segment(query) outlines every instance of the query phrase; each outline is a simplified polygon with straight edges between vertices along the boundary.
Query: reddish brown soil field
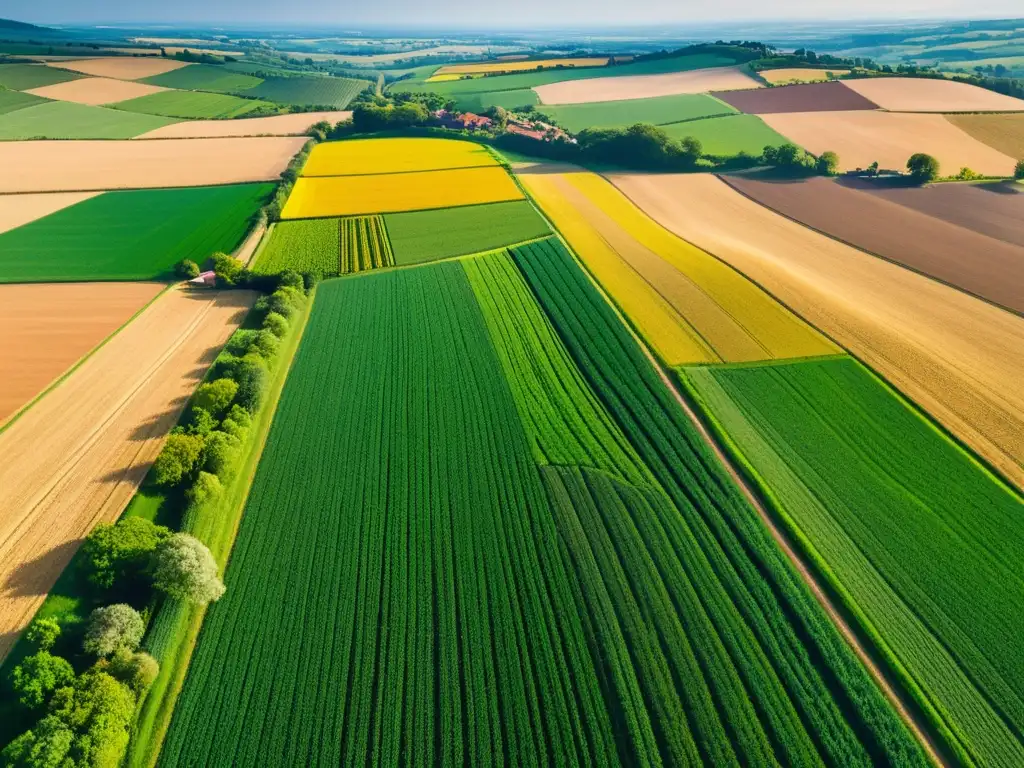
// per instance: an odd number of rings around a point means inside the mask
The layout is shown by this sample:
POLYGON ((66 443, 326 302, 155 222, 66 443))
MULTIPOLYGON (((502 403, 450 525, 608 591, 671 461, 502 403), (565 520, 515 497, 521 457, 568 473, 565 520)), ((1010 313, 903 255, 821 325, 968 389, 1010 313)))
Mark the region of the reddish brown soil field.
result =
POLYGON ((746 196, 794 220, 837 239, 1019 313, 1024 313, 1024 248, 992 238, 822 177, 799 180, 776 180, 751 176, 724 176, 724 180, 746 196))
POLYGON ((712 92, 712 95, 726 102, 742 112, 752 114, 868 110, 878 109, 877 105, 839 82, 823 82, 753 90, 712 92))

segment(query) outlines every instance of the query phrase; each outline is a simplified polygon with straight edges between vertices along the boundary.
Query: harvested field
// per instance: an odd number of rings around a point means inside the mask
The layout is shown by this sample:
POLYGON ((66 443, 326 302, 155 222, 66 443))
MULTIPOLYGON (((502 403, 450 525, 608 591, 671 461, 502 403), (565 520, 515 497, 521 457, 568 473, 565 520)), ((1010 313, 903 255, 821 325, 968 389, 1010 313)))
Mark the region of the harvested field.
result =
POLYGON ((0 196, 0 234, 11 230, 100 194, 99 192, 88 192, 84 193, 68 192, 60 193, 10 195, 0 196))
POLYGON ((159 283, 108 283, 100 285, 78 283, 57 285, 31 284, 0 286, 0 324, 5 329, 0 338, 0 427, 16 412, 29 402, 97 345, 126 322, 165 286, 159 283))
POLYGON ((838 154, 840 171, 868 168, 876 160, 882 169, 905 171, 907 161, 913 153, 924 152, 939 159, 942 175, 954 175, 965 166, 985 175, 1010 176, 1013 172, 1015 160, 976 140, 950 123, 942 115, 861 111, 837 113, 813 112, 781 114, 764 114, 763 118, 773 129, 814 154, 830 150, 838 154))
POLYGON ((121 142, 103 141, 81 141, 0 143, 0 166, 6 170, 0 178, 0 193, 192 186, 277 180, 292 158, 307 141, 301 137, 257 137, 251 138, 196 139, 121 142))
POLYGON ((45 65, 29 64, 0 64, 0 86, 11 90, 22 91, 55 84, 80 78, 81 75, 51 68, 45 65))
POLYGON ((226 69, 222 66, 199 64, 191 64, 187 67, 179 68, 145 78, 147 83, 173 89, 229 92, 245 90, 258 85, 264 81, 260 78, 226 69))
POLYGON ((883 109, 896 112, 975 112, 998 111, 1024 111, 1024 100, 1019 99, 966 83, 936 79, 888 77, 872 77, 842 81, 845 86, 873 102, 883 109))
POLYGON ((436 138, 373 138, 321 143, 314 147, 302 171, 302 176, 336 176, 380 174, 489 166, 497 166, 497 161, 485 146, 470 142, 436 138))
POLYGON ((602 286, 668 365, 690 362, 732 362, 835 354, 840 350, 749 281, 703 251, 679 239, 646 216, 605 180, 591 173, 523 174, 520 179, 602 286))
MULTIPOLYGON (((1019 314, 1024 314, 1024 247, 994 239, 823 177, 792 181, 773 180, 746 175, 722 176, 731 186, 769 208, 835 238, 968 292, 1019 314)), ((1023 217, 1018 223, 1018 230, 1024 230, 1023 217)), ((975 196, 980 205, 985 199, 975 196)))
POLYGON ((969 115, 947 115, 946 119, 974 138, 1008 156, 1020 159, 1024 158, 1024 114, 973 114, 969 115))
POLYGON ((607 66, 610 57, 583 57, 579 58, 558 58, 517 61, 487 62, 441 66, 434 75, 453 75, 506 73, 528 71, 540 69, 561 68, 596 67, 607 66))
POLYGON ((0 115, 0 139, 17 141, 35 139, 128 139, 177 121, 171 118, 127 113, 115 109, 60 101, 45 101, 38 104, 0 115))
POLYGON ((758 157, 766 146, 779 146, 788 142, 785 137, 772 129, 757 115, 734 114, 728 116, 682 122, 660 127, 671 137, 678 139, 692 137, 700 140, 704 154, 722 157, 734 156, 742 152, 758 157))
POLYGON ((677 94, 695 94, 713 91, 725 91, 736 89, 760 88, 762 84, 736 67, 715 68, 647 75, 632 75, 571 80, 540 85, 533 88, 544 105, 558 105, 642 99, 677 94))
POLYGON ((848 74, 850 70, 845 69, 784 68, 786 69, 765 70, 758 72, 758 75, 773 85, 783 85, 788 84, 821 82, 829 80, 828 73, 838 76, 848 74))
MULTIPOLYGON (((741 111, 750 114, 803 113, 872 110, 878 109, 876 104, 845 86, 844 82, 824 82, 753 90, 716 92, 712 94, 741 111)), ((847 116, 835 116, 842 120, 847 116)))
POLYGON ((136 491, 181 410, 221 346, 242 319, 256 297, 247 291, 195 292, 173 289, 164 295, 0 435, 0 508, 5 509, 0 525, 0 657, 6 654, 86 535, 97 523, 115 520, 136 491))
POLYGON ((52 62, 48 65, 52 68, 58 68, 94 76, 128 80, 135 80, 164 73, 192 65, 188 63, 166 58, 112 57, 52 62))
POLYGON ((335 109, 344 109, 358 95, 369 88, 373 87, 374 83, 366 79, 358 79, 334 77, 274 77, 265 79, 262 83, 241 92, 247 96, 254 97, 281 104, 327 107, 335 109))
POLYGON ((260 108, 277 109, 269 102, 252 99, 245 99, 228 94, 160 89, 159 92, 122 102, 117 105, 118 109, 136 113, 191 119, 229 119, 242 116, 260 108))
POLYGON ((716 99, 703 94, 683 94, 642 99, 561 106, 545 106, 540 110, 542 114, 556 121, 559 126, 572 133, 577 133, 586 128, 600 128, 623 127, 639 123, 662 125, 732 113, 736 111, 716 99))
POLYGON ((740 270, 875 369, 959 438, 1019 485, 1024 488, 1024 352, 1024 319, 922 276, 814 232, 748 200, 716 177, 701 175, 666 175, 614 174, 611 180, 657 221, 740 270))
POLYGON ((495 166, 433 171, 372 175, 318 177, 302 177, 298 179, 282 213, 282 219, 330 217, 433 209, 522 199, 523 194, 503 168, 495 166))
POLYGON ((90 105, 100 105, 109 104, 161 92, 166 89, 155 86, 130 81, 96 77, 87 77, 32 89, 28 92, 44 98, 90 105))
POLYGON ((296 113, 263 117, 226 120, 196 120, 175 123, 146 133, 136 138, 145 139, 245 137, 250 136, 297 136, 305 134, 309 127, 320 121, 327 121, 333 124, 351 119, 351 111, 296 113))

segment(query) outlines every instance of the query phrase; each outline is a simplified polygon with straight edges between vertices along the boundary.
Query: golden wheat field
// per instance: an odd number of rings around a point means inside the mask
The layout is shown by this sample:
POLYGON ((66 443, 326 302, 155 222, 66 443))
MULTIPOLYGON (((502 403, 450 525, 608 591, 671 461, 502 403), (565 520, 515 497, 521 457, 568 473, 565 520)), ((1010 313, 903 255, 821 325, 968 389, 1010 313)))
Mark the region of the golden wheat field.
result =
POLYGON ((827 82, 829 73, 838 77, 849 73, 850 69, 824 69, 802 68, 783 68, 785 69, 767 70, 756 73, 766 81, 775 85, 795 83, 827 82))

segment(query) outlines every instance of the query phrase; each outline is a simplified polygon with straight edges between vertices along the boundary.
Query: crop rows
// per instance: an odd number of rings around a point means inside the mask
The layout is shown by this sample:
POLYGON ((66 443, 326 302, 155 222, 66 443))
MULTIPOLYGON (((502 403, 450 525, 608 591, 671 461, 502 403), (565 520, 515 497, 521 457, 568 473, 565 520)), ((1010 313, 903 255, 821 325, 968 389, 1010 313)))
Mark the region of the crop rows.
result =
POLYGON ((395 260, 383 219, 379 216, 363 216, 365 217, 345 218, 338 220, 339 238, 339 271, 344 274, 395 265, 395 260))
POLYGON ((858 363, 847 358, 802 364, 726 369, 685 369, 680 376, 699 404, 730 440, 782 511, 784 518, 875 642, 961 762, 982 765, 1024 765, 1024 647, 1014 618, 1024 614, 1019 553, 1024 545, 1020 498, 999 483, 900 401, 858 363))

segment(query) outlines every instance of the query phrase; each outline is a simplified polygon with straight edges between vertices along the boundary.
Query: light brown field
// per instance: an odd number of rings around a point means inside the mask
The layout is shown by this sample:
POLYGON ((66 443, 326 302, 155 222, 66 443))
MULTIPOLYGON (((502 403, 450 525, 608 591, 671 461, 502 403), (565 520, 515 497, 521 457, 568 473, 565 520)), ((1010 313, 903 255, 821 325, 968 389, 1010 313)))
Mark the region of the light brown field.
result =
POLYGON ((63 192, 61 193, 10 195, 0 195, 0 234, 100 194, 99 192, 63 192))
POLYGON ((132 80, 153 76, 177 69, 188 65, 188 63, 165 58, 109 57, 55 62, 49 65, 99 77, 132 80))
POLYGON ((844 80, 844 84, 885 109, 898 112, 971 112, 994 111, 1024 111, 1024 101, 972 85, 948 80, 889 77, 844 80))
POLYGON ((275 180, 307 140, 301 137, 256 137, 252 138, 206 138, 154 141, 46 141, 0 142, 0 193, 21 192, 70 191, 210 185, 275 180))
POLYGON ((0 426, 103 340, 126 322, 165 286, 159 283, 0 284, 0 326, 5 330, 0 336, 0 426))
POLYGON ((210 39, 186 38, 148 37, 136 37, 131 40, 137 43, 163 45, 208 45, 216 41, 208 40, 210 39))
POLYGON ((27 92, 45 98, 91 105, 99 105, 110 104, 167 90, 162 87, 124 80, 99 77, 79 79, 33 89, 27 92))
POLYGON ((596 78, 566 81, 534 87, 542 103, 548 105, 559 105, 646 98, 669 95, 758 88, 762 87, 761 83, 735 67, 719 67, 675 73, 596 78))
POLYGON ((850 70, 846 69, 787 68, 762 71, 757 74, 770 83, 776 84, 820 82, 828 80, 827 73, 831 72, 835 76, 848 74, 850 70))
POLYGON ((965 131, 974 138, 1011 157, 1024 159, 1024 113, 990 114, 946 115, 946 119, 959 128, 965 131))
POLYGON ((468 45, 454 44, 393 53, 377 54, 360 54, 356 55, 348 54, 310 53, 300 51, 281 51, 287 55, 300 59, 311 58, 315 61, 336 61, 368 65, 393 63, 402 60, 434 56, 454 55, 481 55, 487 52, 490 47, 481 45, 468 45))
POLYGON ((610 179, 662 225, 734 266, 867 363, 1019 486, 1024 485, 1024 319, 918 274, 825 237, 748 200, 714 176, 614 174, 610 179))
POLYGON ((939 160, 942 175, 954 175, 965 166, 985 175, 998 176, 1012 176, 1015 160, 976 140, 937 114, 916 114, 875 111, 848 111, 844 112, 810 112, 765 114, 761 116, 769 126, 815 155, 830 150, 838 153, 841 171, 866 168, 877 160, 883 169, 904 170, 911 155, 920 152, 931 154, 939 160))
POLYGON ((0 508, 5 512, 0 518, 0 659, 6 654, 84 538, 97 523, 116 519, 137 489, 183 407, 218 351, 255 298, 251 292, 188 292, 177 287, 161 297, 72 374, 0 434, 0 508))
POLYGON ((351 119, 351 111, 331 111, 324 112, 294 113, 267 117, 224 120, 193 120, 166 125, 135 138, 140 139, 243 137, 252 136, 287 136, 302 135, 313 124, 325 120, 333 124, 351 119))

